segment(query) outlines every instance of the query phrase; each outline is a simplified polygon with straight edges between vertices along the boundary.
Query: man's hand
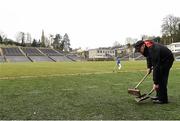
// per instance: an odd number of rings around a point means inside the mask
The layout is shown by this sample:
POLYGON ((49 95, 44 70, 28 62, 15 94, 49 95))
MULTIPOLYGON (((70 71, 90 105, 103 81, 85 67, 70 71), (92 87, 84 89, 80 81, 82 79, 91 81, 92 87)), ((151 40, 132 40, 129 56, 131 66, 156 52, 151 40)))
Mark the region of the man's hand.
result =
POLYGON ((149 69, 148 67, 147 72, 149 75, 152 71, 152 69, 150 68, 149 69))
POLYGON ((153 87, 153 89, 157 91, 159 89, 159 85, 158 84, 154 84, 153 87))

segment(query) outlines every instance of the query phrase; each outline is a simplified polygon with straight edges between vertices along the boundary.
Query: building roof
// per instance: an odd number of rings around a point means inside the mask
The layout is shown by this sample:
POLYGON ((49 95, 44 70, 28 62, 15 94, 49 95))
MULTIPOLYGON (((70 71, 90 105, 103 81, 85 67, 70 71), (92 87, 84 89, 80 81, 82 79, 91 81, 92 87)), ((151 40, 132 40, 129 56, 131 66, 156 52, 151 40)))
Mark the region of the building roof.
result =
POLYGON ((174 43, 169 44, 172 45, 180 44, 180 42, 176 42, 174 43))

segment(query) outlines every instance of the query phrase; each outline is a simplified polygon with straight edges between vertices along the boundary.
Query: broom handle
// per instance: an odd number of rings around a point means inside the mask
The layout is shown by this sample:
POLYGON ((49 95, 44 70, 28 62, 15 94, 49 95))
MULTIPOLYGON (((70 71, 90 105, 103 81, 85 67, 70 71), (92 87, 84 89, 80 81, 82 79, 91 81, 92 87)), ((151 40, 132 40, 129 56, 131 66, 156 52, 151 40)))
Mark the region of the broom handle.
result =
POLYGON ((152 88, 150 92, 147 94, 150 95, 154 92, 154 88, 152 88))
POLYGON ((147 73, 136 86, 135 89, 137 89, 140 84, 144 81, 149 74, 150 73, 147 73))

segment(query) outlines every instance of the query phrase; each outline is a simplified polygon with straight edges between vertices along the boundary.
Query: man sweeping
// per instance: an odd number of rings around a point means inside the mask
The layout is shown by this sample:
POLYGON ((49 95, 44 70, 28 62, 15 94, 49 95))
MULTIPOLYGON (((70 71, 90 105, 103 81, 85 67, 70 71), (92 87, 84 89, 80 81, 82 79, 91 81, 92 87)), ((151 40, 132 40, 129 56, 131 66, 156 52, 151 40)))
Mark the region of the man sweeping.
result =
POLYGON ((150 40, 147 40, 143 41, 141 40, 134 44, 135 50, 135 52, 139 52, 144 56, 146 57, 147 63, 147 70, 149 74, 150 74, 153 69, 153 82, 154 80, 153 88, 156 92, 156 97, 152 98, 153 102, 159 104, 164 104, 168 103, 168 99, 167 88, 168 81, 169 71, 172 66, 174 59, 172 52, 166 47, 165 46, 158 43, 154 42, 150 40))

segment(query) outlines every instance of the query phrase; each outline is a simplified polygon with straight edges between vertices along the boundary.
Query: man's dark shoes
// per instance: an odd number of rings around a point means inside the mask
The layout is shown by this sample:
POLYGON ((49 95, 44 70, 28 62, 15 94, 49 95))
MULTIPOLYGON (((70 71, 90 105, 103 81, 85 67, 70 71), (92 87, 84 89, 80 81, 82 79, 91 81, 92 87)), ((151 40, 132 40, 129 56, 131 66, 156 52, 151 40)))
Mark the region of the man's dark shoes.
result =
POLYGON ((158 97, 156 96, 152 97, 150 97, 152 101, 153 100, 158 100, 158 97))
POLYGON ((153 100, 153 103, 156 104, 167 104, 169 102, 165 101, 155 100, 153 100))

